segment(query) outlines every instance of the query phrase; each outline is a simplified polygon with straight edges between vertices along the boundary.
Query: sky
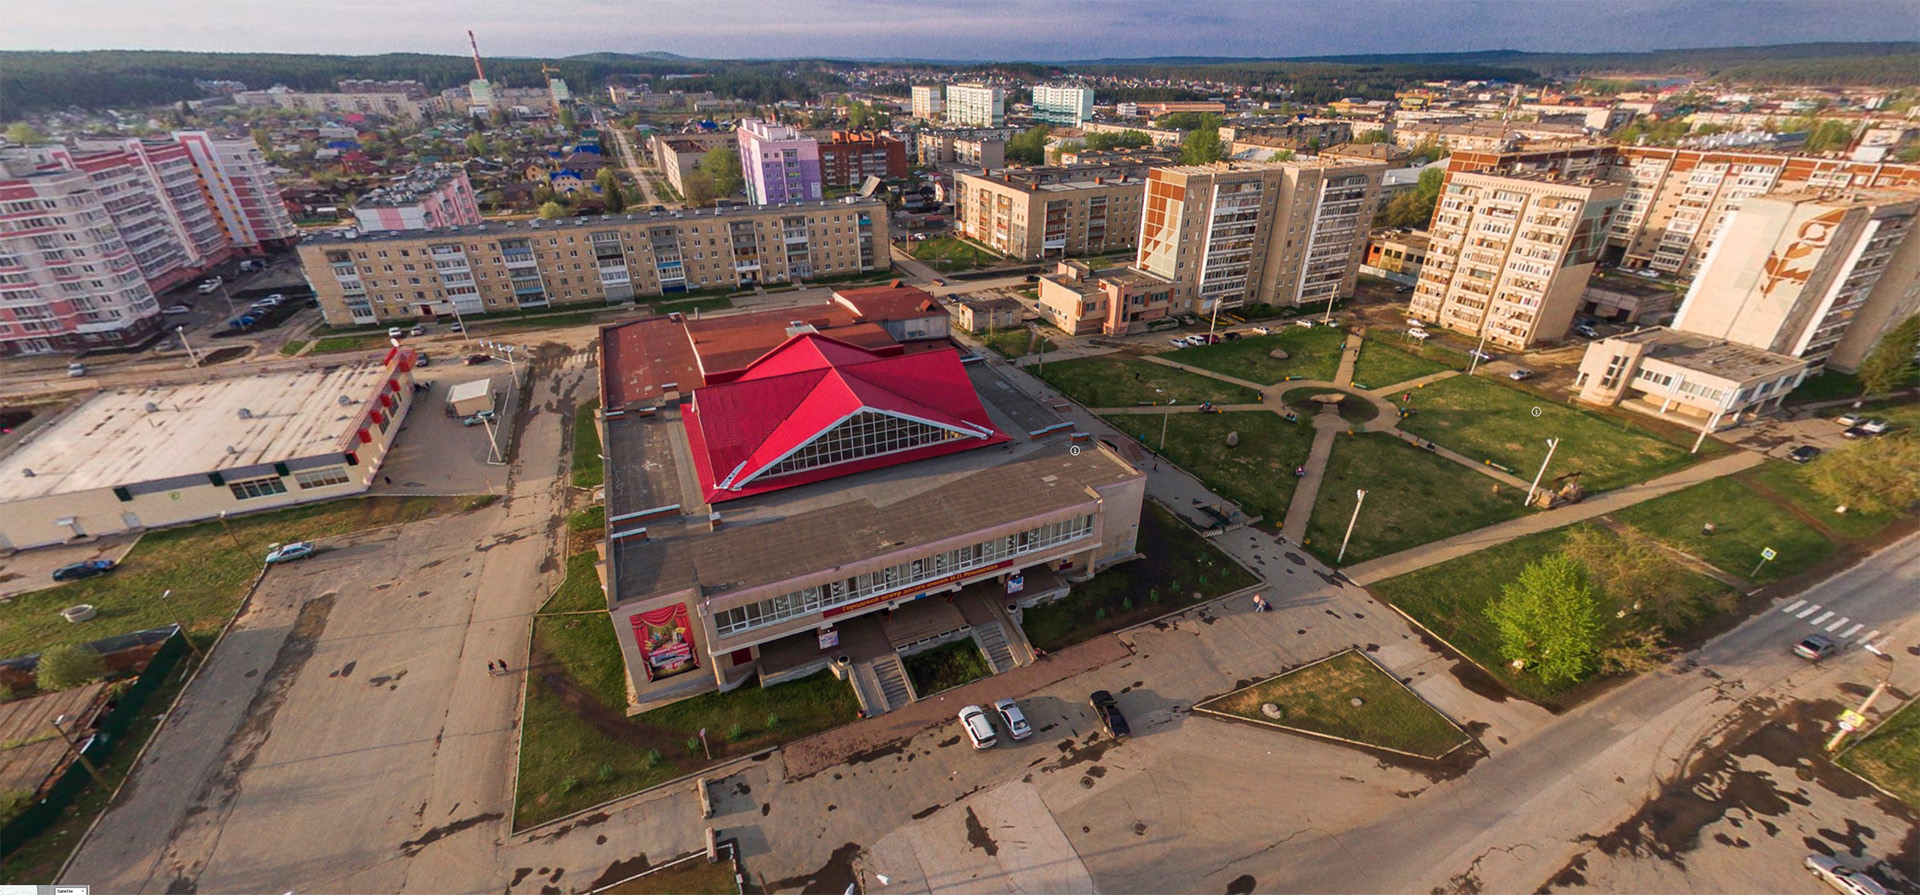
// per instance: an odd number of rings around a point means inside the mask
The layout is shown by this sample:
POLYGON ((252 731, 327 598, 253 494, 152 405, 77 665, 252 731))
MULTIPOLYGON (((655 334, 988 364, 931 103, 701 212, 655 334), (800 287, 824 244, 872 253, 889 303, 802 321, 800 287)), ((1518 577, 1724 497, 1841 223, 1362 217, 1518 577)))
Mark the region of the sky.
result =
POLYGON ((1622 51, 1826 41, 1920 40, 1920 4, 1907 0, 1616 0, 1251 0, 1167 2, 1124 0, 548 0, 297 0, 64 0, 58 3, 10 2, 0 34, 0 49, 131 49, 358 54, 383 52, 468 53, 465 29, 476 30, 484 56, 558 57, 582 53, 663 51, 703 58, 805 57, 1028 60, 1039 61, 1181 55, 1269 57, 1504 49, 1557 52, 1622 51))

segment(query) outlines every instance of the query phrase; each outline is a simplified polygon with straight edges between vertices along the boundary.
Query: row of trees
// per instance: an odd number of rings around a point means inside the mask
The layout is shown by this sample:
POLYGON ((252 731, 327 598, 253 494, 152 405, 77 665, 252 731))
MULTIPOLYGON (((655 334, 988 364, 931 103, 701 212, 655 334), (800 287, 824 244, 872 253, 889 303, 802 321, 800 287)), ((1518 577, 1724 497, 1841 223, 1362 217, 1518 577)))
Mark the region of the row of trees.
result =
POLYGON ((697 167, 683 178, 686 202, 695 206, 711 205, 719 199, 731 197, 744 190, 744 178, 738 149, 730 145, 722 145, 709 150, 702 158, 697 167))
POLYGON ((1391 227, 1410 227, 1425 228, 1430 222, 1445 179, 1444 172, 1436 167, 1422 171, 1414 188, 1394 197, 1381 209, 1379 224, 1391 227))

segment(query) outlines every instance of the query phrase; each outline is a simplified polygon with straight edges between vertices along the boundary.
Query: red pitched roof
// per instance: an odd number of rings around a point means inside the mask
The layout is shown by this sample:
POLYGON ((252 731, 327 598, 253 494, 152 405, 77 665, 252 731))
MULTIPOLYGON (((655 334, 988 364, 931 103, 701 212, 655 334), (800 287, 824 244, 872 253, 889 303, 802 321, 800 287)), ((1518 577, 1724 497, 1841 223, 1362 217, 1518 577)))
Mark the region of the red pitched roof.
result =
POLYGON ((750 365, 733 381, 697 389, 682 418, 707 502, 713 503, 1010 440, 991 424, 954 349, 885 356, 814 332, 795 336, 750 365), (774 476, 764 471, 837 424, 864 411, 916 420, 960 432, 962 437, 904 451, 774 476))

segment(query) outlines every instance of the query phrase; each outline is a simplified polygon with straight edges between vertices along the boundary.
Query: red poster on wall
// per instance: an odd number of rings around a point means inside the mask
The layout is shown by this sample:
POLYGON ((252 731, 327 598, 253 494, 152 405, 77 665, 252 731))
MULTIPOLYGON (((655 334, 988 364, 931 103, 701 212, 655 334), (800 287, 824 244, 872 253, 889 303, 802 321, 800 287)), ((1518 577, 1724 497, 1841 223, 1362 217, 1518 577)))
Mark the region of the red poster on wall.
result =
POLYGON ((685 672, 699 667, 694 645, 686 604, 678 603, 669 607, 632 615, 631 622, 649 681, 685 672))

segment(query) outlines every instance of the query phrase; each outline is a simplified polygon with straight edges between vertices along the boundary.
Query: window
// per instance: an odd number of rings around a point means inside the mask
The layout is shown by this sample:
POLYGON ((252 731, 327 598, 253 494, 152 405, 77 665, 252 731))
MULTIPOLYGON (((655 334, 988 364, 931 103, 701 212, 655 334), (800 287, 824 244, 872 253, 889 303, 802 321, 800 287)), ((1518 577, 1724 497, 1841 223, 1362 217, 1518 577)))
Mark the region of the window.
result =
POLYGON ((303 489, 317 488, 348 483, 351 479, 343 465, 317 469, 299 471, 295 473, 295 479, 298 486, 303 489))
POLYGON ((278 494, 286 493, 287 489, 283 480, 276 475, 238 481, 228 483, 229 487, 237 500, 253 499, 278 494))

